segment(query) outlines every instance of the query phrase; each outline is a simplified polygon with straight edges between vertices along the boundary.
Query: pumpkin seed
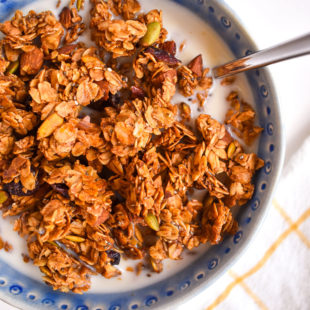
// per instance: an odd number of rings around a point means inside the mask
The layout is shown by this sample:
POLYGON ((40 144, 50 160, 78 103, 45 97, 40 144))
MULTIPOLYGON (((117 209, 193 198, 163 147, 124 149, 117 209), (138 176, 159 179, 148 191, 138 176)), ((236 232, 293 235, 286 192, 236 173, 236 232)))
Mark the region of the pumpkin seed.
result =
POLYGON ((151 213, 150 213, 144 218, 146 223, 147 223, 150 228, 156 231, 159 231, 159 224, 157 219, 155 215, 151 213))
POLYGON ((80 11, 82 4, 82 0, 77 0, 76 7, 78 11, 80 11))
POLYGON ((11 62, 6 71, 8 72, 6 73, 9 73, 14 74, 17 70, 19 67, 19 60, 15 60, 17 61, 11 62))
POLYGON ((159 22, 153 22, 147 25, 147 31, 143 38, 142 38, 141 42, 143 46, 147 46, 151 45, 156 42, 156 41, 159 37, 160 36, 161 26, 159 22))

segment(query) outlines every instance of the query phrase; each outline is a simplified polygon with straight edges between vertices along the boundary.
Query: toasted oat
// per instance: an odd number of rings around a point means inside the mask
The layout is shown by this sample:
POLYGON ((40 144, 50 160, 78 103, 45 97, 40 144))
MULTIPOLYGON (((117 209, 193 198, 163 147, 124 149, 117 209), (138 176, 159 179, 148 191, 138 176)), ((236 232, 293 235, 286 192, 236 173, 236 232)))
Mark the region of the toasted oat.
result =
MULTIPOLYGON (((92 38, 98 47, 88 47, 80 42, 69 44, 78 39, 86 27, 78 13, 85 1, 73 1, 60 12, 59 22, 51 12, 36 13, 32 11, 25 16, 18 10, 12 19, 0 25, 4 37, 0 42, 0 208, 5 216, 16 216, 14 229, 27 239, 29 257, 42 273, 45 282, 59 291, 81 293, 90 288, 90 275, 97 273, 107 278, 119 276, 121 271, 115 267, 123 256, 135 259, 144 259, 135 267, 138 275, 144 267, 157 272, 163 271, 163 259, 180 260, 185 249, 191 250, 203 243, 219 244, 227 233, 234 234, 238 226, 231 213, 232 207, 246 203, 253 196, 252 176, 265 163, 253 153, 247 155, 238 141, 233 139, 225 126, 205 113, 196 118, 195 128, 190 128, 184 123, 191 120, 191 107, 183 101, 179 106, 182 121, 178 120, 178 106, 170 103, 177 89, 186 97, 195 94, 201 106, 206 102, 213 81, 199 54, 186 66, 177 58, 175 41, 166 41, 167 31, 163 27, 162 12, 156 9, 142 14, 138 0, 91 0, 92 5, 90 26, 92 38), (197 190, 206 189, 206 196, 203 202, 191 198, 190 194, 197 190), (156 31, 148 38, 144 37, 148 29, 156 31), (69 255, 63 247, 72 250, 76 255, 69 255)), ((227 112, 226 124, 233 127, 237 135, 250 143, 262 129, 254 125, 255 111, 234 92, 227 97, 232 107, 227 112)), ((5 245, 0 238, 0 247, 5 245)))

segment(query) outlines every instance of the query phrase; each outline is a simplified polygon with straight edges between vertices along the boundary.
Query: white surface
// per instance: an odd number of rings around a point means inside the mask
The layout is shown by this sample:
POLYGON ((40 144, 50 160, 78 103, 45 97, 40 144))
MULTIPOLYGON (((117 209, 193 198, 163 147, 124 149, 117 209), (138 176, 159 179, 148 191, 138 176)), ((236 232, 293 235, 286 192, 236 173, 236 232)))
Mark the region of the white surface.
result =
MULTIPOLYGON (((250 1, 238 0, 227 0, 227 2, 241 18, 243 24, 260 49, 264 48, 303 34, 310 31, 309 15, 310 9, 310 1, 306 0, 271 0, 250 1)), ((310 124, 308 120, 310 113, 310 94, 309 89, 310 55, 271 66, 270 69, 276 89, 281 107, 283 122, 285 126, 287 147, 285 165, 310 133, 310 124)), ((203 293, 179 308, 181 310, 190 309, 204 309, 208 304, 208 300, 212 301, 224 288, 217 283, 203 293)), ((244 305, 243 309, 258 309, 258 306, 244 295, 244 289, 238 286, 230 294, 242 302, 238 305, 227 299, 218 306, 224 309, 240 309, 240 305, 244 305)), ((283 288, 279 284, 287 280, 303 281, 303 277, 297 277, 295 272, 294 277, 290 277, 283 271, 280 276, 272 278, 273 287, 283 288)), ((259 275, 254 277, 252 286, 261 290, 269 289, 270 283, 260 282, 259 275)), ((249 258, 261 241, 259 235, 246 254, 249 258)), ((289 309, 289 305, 284 297, 285 303, 281 303, 270 309, 289 309)), ((231 276, 225 275, 220 281, 225 288, 231 281, 231 276)), ((289 304, 294 309, 306 309, 309 304, 289 304)), ((242 275, 242 269, 248 266, 243 258, 244 265, 237 264, 234 268, 242 275)), ((299 249, 300 257, 300 264, 304 264, 306 258, 303 248, 299 249)), ((0 309, 6 310, 15 308, 0 302, 0 309)), ((291 241, 294 245, 298 242, 292 238, 284 244, 288 249, 291 241)), ((282 227, 286 223, 279 221, 276 227, 282 227)), ((288 270, 292 270, 292 266, 288 260, 288 270)), ((276 212, 272 210, 269 218, 276 212)), ((294 198, 288 194, 287 199, 294 198)), ((305 176, 307 171, 303 170, 305 176)))

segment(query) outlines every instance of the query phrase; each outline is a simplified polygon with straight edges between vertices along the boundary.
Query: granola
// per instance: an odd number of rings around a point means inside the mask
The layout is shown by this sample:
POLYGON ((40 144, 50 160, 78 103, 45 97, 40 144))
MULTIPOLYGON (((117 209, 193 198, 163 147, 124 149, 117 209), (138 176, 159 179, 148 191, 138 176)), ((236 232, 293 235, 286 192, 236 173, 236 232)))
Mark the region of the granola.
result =
MULTIPOLYGON (((240 99, 238 93, 232 92, 227 99, 230 105, 224 125, 204 113, 195 120, 195 129, 186 124, 192 118, 191 107, 185 100, 176 106, 170 102, 178 89, 185 97, 196 95, 200 106, 205 105, 213 81, 199 54, 185 66, 176 56, 177 46, 173 40, 166 40, 167 30, 163 28, 162 12, 156 9, 142 14, 138 0, 91 0, 90 25, 91 37, 98 47, 90 47, 77 40, 87 28, 78 12, 84 7, 84 1, 73 1, 62 9, 58 19, 50 12, 35 13, 31 10, 25 17, 19 10, 11 20, 0 24, 0 29, 4 36, 0 43, 0 206, 4 217, 16 215, 14 229, 27 240, 29 258, 42 271, 44 281, 58 291, 81 293, 90 288, 90 276, 96 273, 108 278, 120 275, 117 265, 123 256, 144 261, 137 264, 137 274, 145 265, 157 272, 162 272, 164 259, 180 260, 185 249, 191 250, 203 243, 219 244, 226 234, 235 234, 238 225, 231 212, 233 207, 243 205, 252 197, 254 189, 252 177, 265 163, 255 154, 245 152, 240 142, 231 136, 228 127, 248 145, 263 131, 255 125, 255 112, 251 106, 240 99), (206 194, 202 202, 193 198, 192 192, 204 189, 206 194), (64 249, 70 249, 76 256, 71 255, 64 249)), ((235 79, 227 79, 221 83, 229 86, 235 79)), ((0 248, 4 245, 0 238, 0 248)))

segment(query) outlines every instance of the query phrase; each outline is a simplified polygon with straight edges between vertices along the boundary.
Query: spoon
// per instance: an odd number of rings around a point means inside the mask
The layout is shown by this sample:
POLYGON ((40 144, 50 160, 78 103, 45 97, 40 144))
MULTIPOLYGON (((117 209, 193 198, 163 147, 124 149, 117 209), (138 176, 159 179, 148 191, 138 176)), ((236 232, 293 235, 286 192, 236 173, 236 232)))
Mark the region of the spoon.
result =
POLYGON ((307 34, 301 37, 300 37, 261 51, 256 52, 247 56, 240 58, 219 66, 217 66, 212 69, 212 73, 215 78, 221 78, 233 75, 237 73, 247 71, 253 69, 258 68, 292 58, 298 57, 303 55, 310 54, 310 34, 307 34))

